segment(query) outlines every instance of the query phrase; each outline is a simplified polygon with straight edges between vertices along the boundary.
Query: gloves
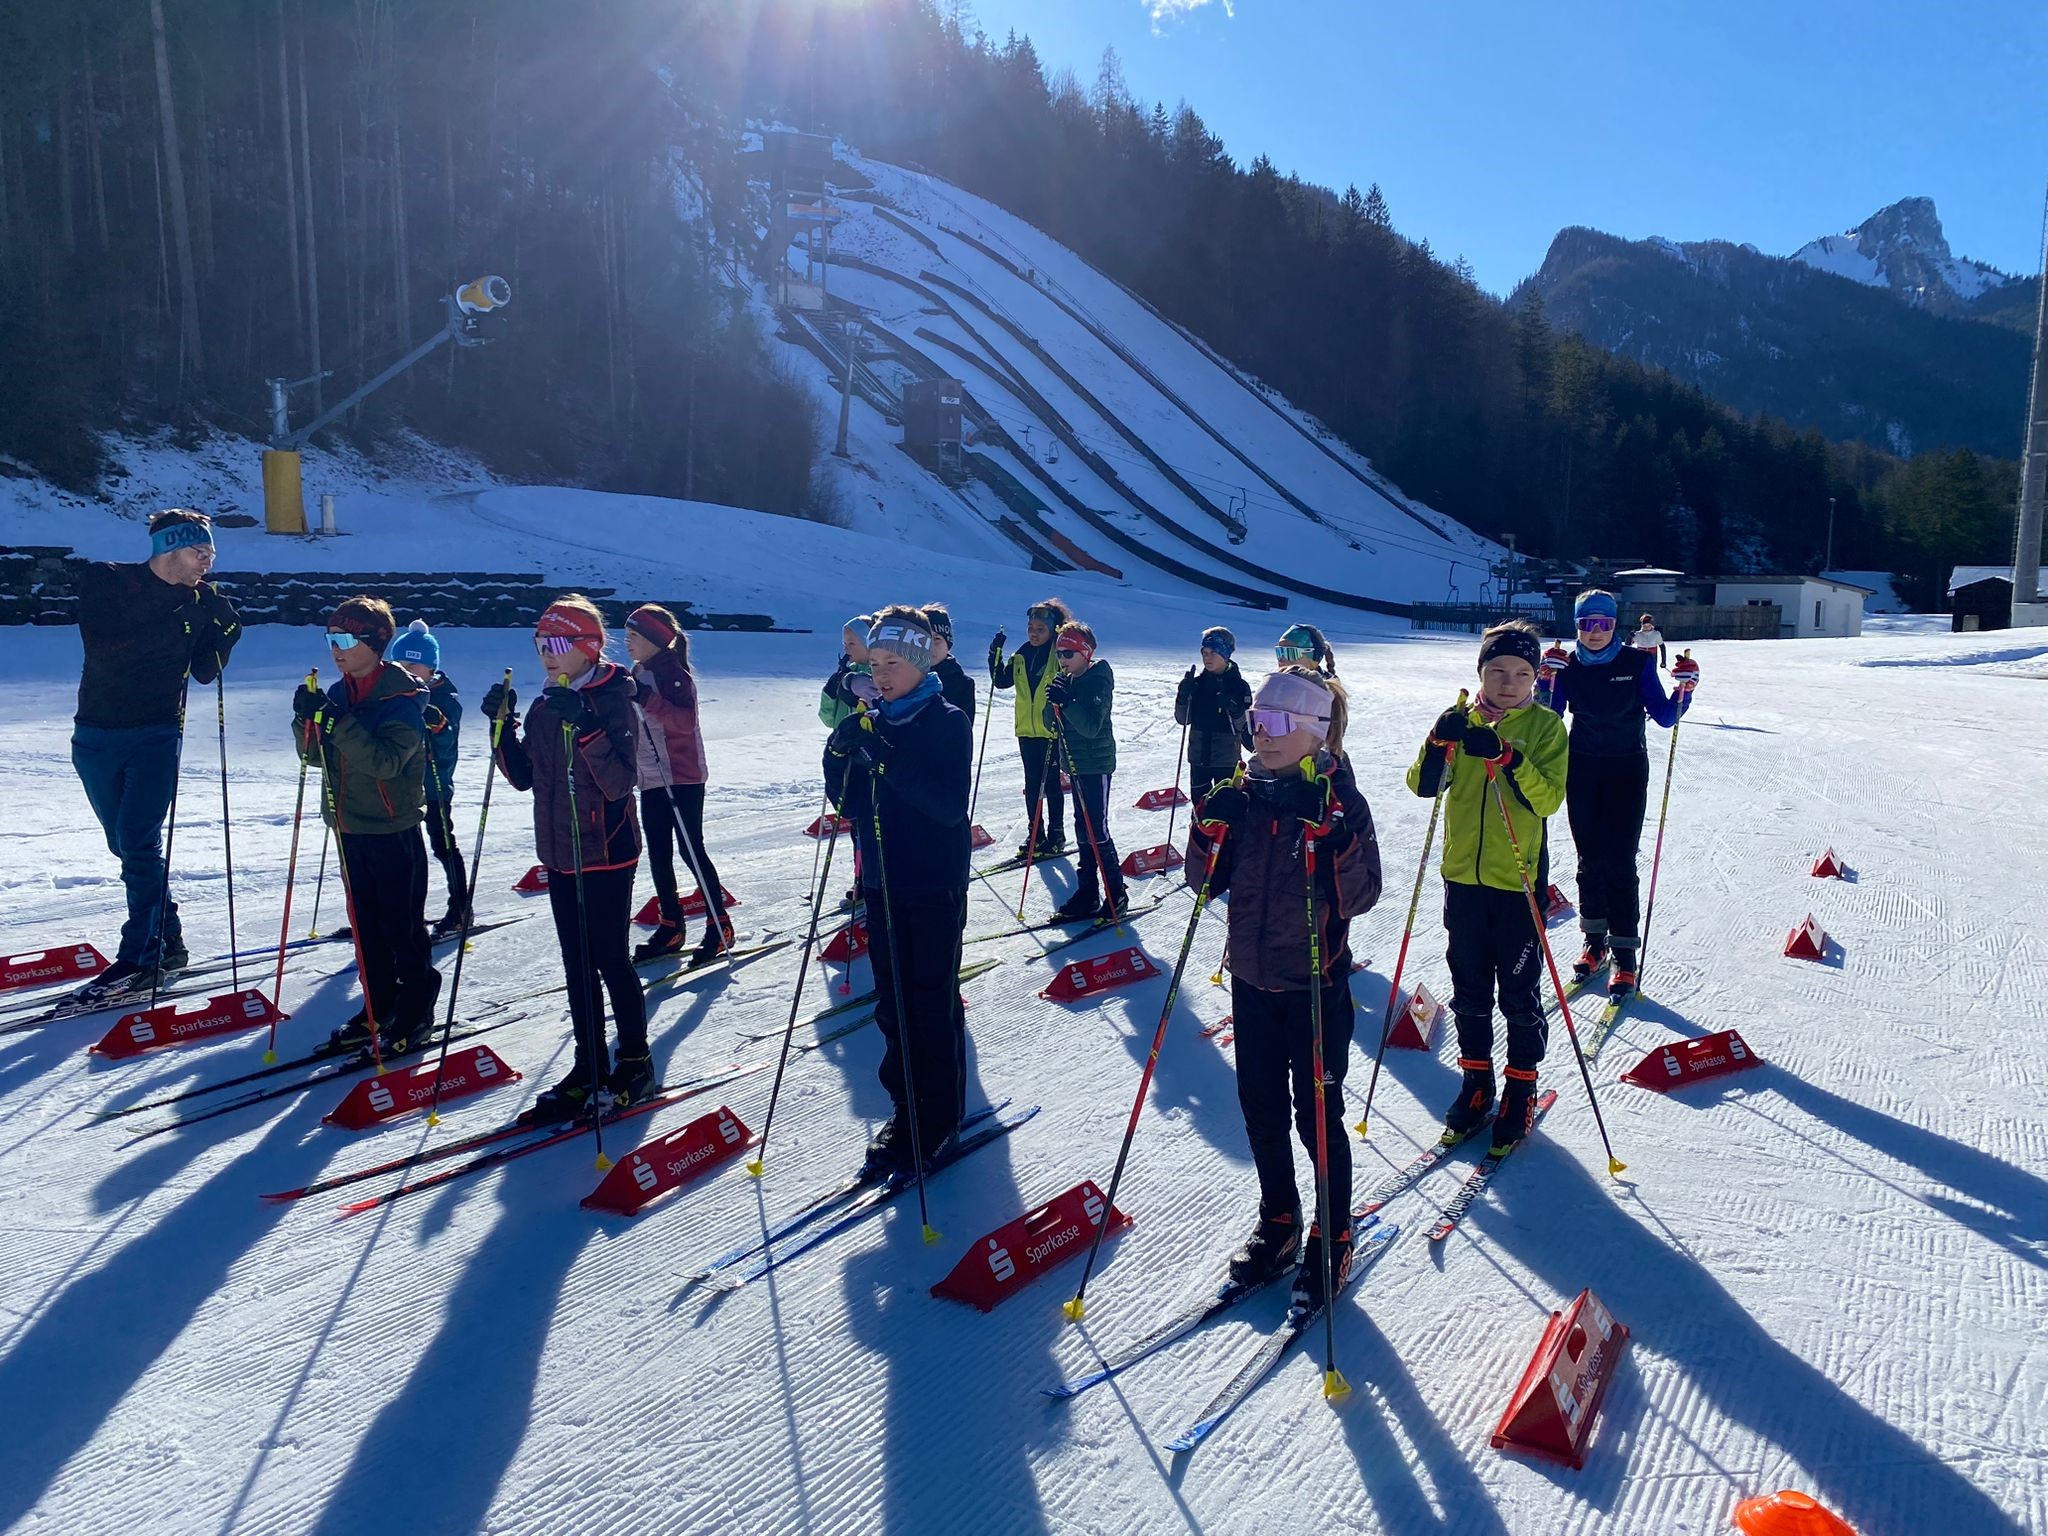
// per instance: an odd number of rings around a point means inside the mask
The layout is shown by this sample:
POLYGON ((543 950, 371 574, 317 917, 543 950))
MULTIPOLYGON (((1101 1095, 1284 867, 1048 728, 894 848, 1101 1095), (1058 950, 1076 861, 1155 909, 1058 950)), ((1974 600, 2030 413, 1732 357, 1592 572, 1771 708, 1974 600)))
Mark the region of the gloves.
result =
POLYGON ((1250 793, 1240 785, 1226 782, 1213 788, 1197 807, 1197 818, 1204 824, 1221 824, 1234 828, 1242 824, 1250 810, 1250 793))
POLYGON ((429 703, 422 707, 423 724, 428 732, 437 734, 447 729, 448 721, 446 715, 436 706, 429 703))
POLYGON ((1279 781, 1275 798, 1276 808, 1282 814, 1318 827, 1327 825, 1333 813, 1333 786, 1327 777, 1312 778, 1302 777, 1279 781))
POLYGON ((500 681, 490 686, 482 698, 481 707, 486 717, 497 717, 501 711, 509 718, 514 718, 517 702, 516 690, 500 681))
POLYGON ((1047 682, 1047 699, 1049 703, 1064 709, 1071 698, 1073 689, 1072 680, 1064 673, 1058 673, 1047 682))
POLYGON ((542 703, 557 714, 580 734, 596 727, 599 723, 596 713, 582 693, 574 688, 558 684, 547 687, 542 694, 542 703))
POLYGON ((858 756, 870 761, 878 761, 886 754, 888 743, 878 732, 868 728, 867 722, 873 717, 853 714, 843 719, 833 728, 828 741, 829 750, 836 755, 844 757, 858 756))
POLYGON ((1560 645, 1554 643, 1545 650, 1539 671, 1545 680, 1552 678, 1571 660, 1571 654, 1560 645))
POLYGON ((1675 689, 1681 694, 1688 697, 1698 686, 1700 667, 1687 653, 1671 665, 1671 673, 1675 689))
POLYGON ((1506 745, 1492 727, 1473 723, 1465 728, 1460 745, 1462 752, 1468 757, 1490 764, 1510 765, 1515 750, 1506 745))
POLYGON ((205 583, 199 588, 198 607, 199 613, 219 630, 228 631, 239 626, 239 615, 232 603, 211 583, 205 583))
POLYGON ((326 707, 329 702, 325 694, 315 687, 302 683, 293 696, 293 711, 296 720, 302 724, 313 721, 326 707))
POLYGON ((1465 709, 1455 706, 1444 711, 1433 725, 1428 739, 1431 744, 1440 748, 1461 743, 1468 725, 1468 715, 1465 709))
POLYGON ((1007 635, 1005 630, 999 628, 991 641, 988 656, 991 669, 999 665, 1003 655, 1007 640, 1007 635))

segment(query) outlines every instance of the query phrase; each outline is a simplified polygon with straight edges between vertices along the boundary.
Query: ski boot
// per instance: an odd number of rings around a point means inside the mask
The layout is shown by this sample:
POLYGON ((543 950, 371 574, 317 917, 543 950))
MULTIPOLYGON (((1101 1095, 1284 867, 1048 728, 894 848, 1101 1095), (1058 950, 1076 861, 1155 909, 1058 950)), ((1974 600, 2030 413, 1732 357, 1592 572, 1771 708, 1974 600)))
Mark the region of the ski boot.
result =
POLYGON ((1302 1249, 1301 1263, 1295 1271, 1290 1304, 1298 1311, 1317 1311, 1332 1297, 1341 1293, 1348 1280, 1354 1252, 1354 1233, 1347 1224, 1329 1245, 1330 1295, 1326 1296, 1324 1290, 1324 1238, 1319 1225, 1312 1225, 1302 1249))
POLYGON ((1496 1092, 1493 1068, 1490 1060, 1461 1058, 1458 1063, 1463 1073, 1459 1094, 1445 1115, 1445 1143, 1450 1144, 1463 1139, 1486 1121, 1495 1103, 1496 1092))
POLYGON ((1587 933, 1584 950, 1573 966, 1573 982, 1582 984, 1608 960, 1608 945, 1604 934, 1587 933))
POLYGON ((149 970, 132 962, 116 960, 105 970, 74 991, 70 996, 70 1001, 84 1007, 97 1007, 150 988, 153 978, 149 970))
POLYGON ((430 941, 437 944, 458 937, 469 923, 469 914, 451 906, 429 929, 430 941))
POLYGON ((619 1054, 604 1086, 614 1109, 639 1103, 653 1096, 658 1084, 649 1054, 644 1052, 636 1055, 619 1054))
POLYGON ((736 934, 734 926, 729 916, 720 916, 715 922, 708 918, 705 933, 690 956, 688 967, 693 969, 706 965, 734 949, 736 934))
POLYGON ((367 1010, 359 1010, 340 1026, 331 1032, 327 1046, 328 1054, 351 1054, 369 1050, 375 1032, 370 1028, 367 1010))
POLYGON ((547 1126, 564 1124, 582 1117, 589 1106, 591 1075, 587 1069, 579 1065, 573 1068, 564 1078, 541 1094, 521 1117, 522 1123, 532 1126, 547 1126))
POLYGON ((636 965, 683 953, 687 942, 686 929, 680 917, 672 920, 665 916, 650 936, 635 947, 631 958, 636 965))
POLYGON ((1054 920, 1060 922, 1073 922, 1093 920, 1102 915, 1103 907, 1099 894, 1093 891, 1083 890, 1077 892, 1055 911, 1054 920))
POLYGON ((1257 1285, 1278 1276, 1292 1264, 1301 1246, 1301 1218, 1298 1210, 1270 1211, 1263 1206, 1251 1234, 1229 1261, 1228 1270, 1230 1280, 1241 1285, 1257 1285))
POLYGON ((1639 946, 1635 943, 1616 941, 1612 949, 1612 964, 1608 988, 1610 1002, 1626 1002, 1637 990, 1637 958, 1639 946))
POLYGON ((1497 1154, 1510 1150, 1527 1135, 1533 1120, 1538 1071, 1534 1070, 1510 1067, 1505 1070, 1506 1084, 1493 1126, 1491 1150, 1497 1154))
POLYGON ((908 1136, 900 1111, 883 1124, 870 1141, 857 1176, 862 1183, 880 1183, 896 1177, 908 1168, 908 1136))
POLYGON ((1114 917, 1119 919, 1127 912, 1129 903, 1127 887, 1119 880, 1108 891, 1102 910, 1103 917, 1114 917))
POLYGON ((189 966, 190 962, 189 953, 181 937, 167 936, 161 945, 157 969, 165 979, 189 966))

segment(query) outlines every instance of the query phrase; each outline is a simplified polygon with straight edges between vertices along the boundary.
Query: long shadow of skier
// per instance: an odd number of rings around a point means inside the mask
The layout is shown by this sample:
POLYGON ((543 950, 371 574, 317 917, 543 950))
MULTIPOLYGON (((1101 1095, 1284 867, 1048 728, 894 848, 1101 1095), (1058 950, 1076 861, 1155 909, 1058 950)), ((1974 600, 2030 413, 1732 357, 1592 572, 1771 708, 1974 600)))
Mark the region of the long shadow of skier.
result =
MULTIPOLYGON (((0 1530, 30 1513, 68 1462, 88 1443, 128 1392, 216 1295, 239 1259, 269 1233, 287 1209, 257 1201, 255 1191, 311 1178, 335 1143, 300 1144, 303 1126, 288 1116, 184 1199, 160 1215, 96 1269, 66 1286, 24 1330, 0 1365, 0 1401, 16 1407, 0 1440, 0 1530)), ((162 1174, 136 1173, 130 1164, 119 1169, 95 1191, 98 1210, 110 1210, 123 1199, 141 1199, 160 1186, 162 1174)))
MULTIPOLYGON (((1632 1346, 1681 1374, 1686 1395, 1697 1395, 1719 1417, 1748 1430, 1804 1470, 1819 1498, 1859 1529, 1935 1529, 2025 1536, 2025 1528, 1971 1481, 1908 1433, 1851 1397, 1818 1367, 1774 1339, 1706 1270, 1632 1216, 1626 1197, 1606 1186, 1587 1165, 1551 1146, 1540 1167, 1534 1160, 1515 1177, 1496 1181, 1468 1219, 1482 1242, 1500 1242, 1560 1304, 1588 1285, 1633 1332, 1632 1346)), ((1572 1483, 1570 1496, 1609 1509, 1627 1483, 1619 1475, 1606 1485, 1572 1483)), ((1628 1428, 1631 1397, 1618 1395, 1595 1432, 1595 1456, 1603 1436, 1628 1428)))

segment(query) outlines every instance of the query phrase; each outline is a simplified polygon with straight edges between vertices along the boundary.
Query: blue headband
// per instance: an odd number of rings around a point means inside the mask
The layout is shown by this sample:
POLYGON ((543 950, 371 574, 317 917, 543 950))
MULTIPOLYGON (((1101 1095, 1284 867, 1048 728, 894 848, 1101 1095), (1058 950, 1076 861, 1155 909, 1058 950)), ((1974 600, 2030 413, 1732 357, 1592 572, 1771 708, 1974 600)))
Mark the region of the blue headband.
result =
POLYGON ((211 550, 214 544, 210 529, 206 525, 190 522, 175 522, 161 527, 151 533, 152 558, 182 548, 203 546, 211 550))
POLYGON ((1616 597, 1606 592, 1594 591, 1582 595, 1575 604, 1574 617, 1579 618, 1589 615, 1602 615, 1612 618, 1618 618, 1618 603, 1616 597))

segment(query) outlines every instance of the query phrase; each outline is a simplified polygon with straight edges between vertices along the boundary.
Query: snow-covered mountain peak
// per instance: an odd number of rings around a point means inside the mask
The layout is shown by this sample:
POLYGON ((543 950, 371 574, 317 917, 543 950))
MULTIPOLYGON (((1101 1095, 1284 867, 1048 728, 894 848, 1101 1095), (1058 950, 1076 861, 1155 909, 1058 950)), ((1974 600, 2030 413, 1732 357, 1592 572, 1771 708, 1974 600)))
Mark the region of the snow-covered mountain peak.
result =
POLYGON ((1848 231, 1814 240, 1793 254, 1793 260, 1870 286, 1887 288, 1909 302, 1922 305, 1948 300, 1967 302, 2017 279, 1982 263, 1953 255, 1932 198, 1918 196, 1905 198, 1881 210, 1848 231))

